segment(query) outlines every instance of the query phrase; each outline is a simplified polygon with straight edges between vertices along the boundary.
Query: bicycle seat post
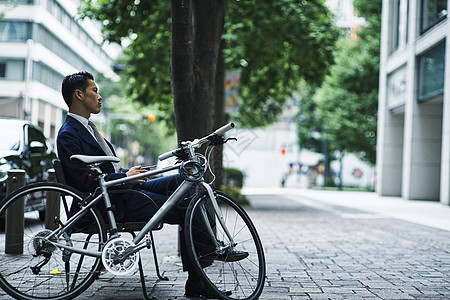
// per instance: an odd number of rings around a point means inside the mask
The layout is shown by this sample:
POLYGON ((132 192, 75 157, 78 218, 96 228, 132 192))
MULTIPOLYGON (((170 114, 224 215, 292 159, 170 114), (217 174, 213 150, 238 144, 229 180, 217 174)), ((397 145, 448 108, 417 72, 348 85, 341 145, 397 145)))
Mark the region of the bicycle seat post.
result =
POLYGON ((105 178, 106 174, 101 174, 98 179, 99 180, 99 184, 102 192, 102 196, 103 196, 106 209, 106 211, 111 228, 110 232, 112 236, 114 236, 118 234, 118 230, 117 225, 113 211, 112 206, 110 199, 105 182, 104 176, 105 178))

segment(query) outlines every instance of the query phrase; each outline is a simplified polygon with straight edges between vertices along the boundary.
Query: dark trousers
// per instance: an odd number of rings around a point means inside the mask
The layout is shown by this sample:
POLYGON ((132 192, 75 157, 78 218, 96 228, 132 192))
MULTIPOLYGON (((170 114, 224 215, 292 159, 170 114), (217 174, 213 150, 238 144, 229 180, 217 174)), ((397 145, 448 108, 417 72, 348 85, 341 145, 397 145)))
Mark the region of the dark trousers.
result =
MULTIPOLYGON (((133 189, 143 193, 150 197, 156 204, 157 208, 145 197, 135 193, 125 194, 112 194, 111 198, 112 202, 116 207, 116 217, 118 221, 123 222, 143 221, 146 222, 152 217, 159 207, 161 207, 172 193, 177 189, 182 180, 179 175, 173 175, 147 181, 144 183, 134 185, 133 189)), ((180 252, 184 271, 189 271, 193 270, 192 264, 188 256, 185 238, 184 224, 187 208, 195 193, 195 186, 184 195, 184 196, 163 218, 163 223, 178 225, 180 226, 180 252)), ((207 248, 212 247, 212 242, 206 233, 205 226, 202 216, 195 215, 194 223, 197 230, 194 231, 194 240, 203 242, 207 241, 207 248)), ((210 216, 210 223, 214 226, 212 218, 210 216)))

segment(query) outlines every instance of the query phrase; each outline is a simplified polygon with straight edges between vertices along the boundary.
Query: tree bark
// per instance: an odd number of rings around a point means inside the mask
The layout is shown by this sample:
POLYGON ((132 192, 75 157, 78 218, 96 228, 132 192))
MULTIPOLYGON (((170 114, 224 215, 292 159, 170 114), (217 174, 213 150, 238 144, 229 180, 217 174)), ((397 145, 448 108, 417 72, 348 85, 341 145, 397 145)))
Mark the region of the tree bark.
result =
MULTIPOLYGON (((224 104, 225 92, 225 63, 223 53, 223 49, 225 49, 225 40, 221 39, 218 55, 216 72, 215 83, 215 92, 214 115, 214 122, 213 129, 216 129, 222 126, 227 122, 225 114, 224 104)), ((223 183, 223 146, 219 146, 214 149, 211 165, 212 164, 213 171, 216 176, 216 187, 220 187, 223 183)))
POLYGON ((178 134, 180 140, 180 133, 177 128, 182 128, 186 126, 187 119, 183 117, 185 109, 187 115, 193 105, 194 93, 194 85, 193 58, 194 48, 193 50, 194 40, 192 18, 192 0, 171 0, 172 35, 170 76, 171 80, 171 87, 174 100, 175 122, 178 134))
POLYGON ((172 28, 172 52, 171 75, 171 86, 174 99, 175 121, 179 140, 190 140, 201 137, 211 132, 213 128, 213 115, 216 67, 219 45, 223 29, 223 20, 225 12, 226 0, 171 0, 172 28))

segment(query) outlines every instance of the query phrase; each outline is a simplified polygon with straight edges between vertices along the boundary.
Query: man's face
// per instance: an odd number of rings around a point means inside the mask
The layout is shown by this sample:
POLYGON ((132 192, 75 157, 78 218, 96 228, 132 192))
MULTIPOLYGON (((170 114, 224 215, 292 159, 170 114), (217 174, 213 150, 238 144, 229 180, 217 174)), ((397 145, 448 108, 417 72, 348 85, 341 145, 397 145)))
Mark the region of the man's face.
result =
POLYGON ((89 79, 88 78, 89 84, 89 86, 87 87, 85 92, 82 92, 83 98, 82 103, 84 108, 87 113, 92 113, 97 114, 100 112, 101 106, 101 102, 102 98, 99 93, 98 88, 95 82, 89 79))

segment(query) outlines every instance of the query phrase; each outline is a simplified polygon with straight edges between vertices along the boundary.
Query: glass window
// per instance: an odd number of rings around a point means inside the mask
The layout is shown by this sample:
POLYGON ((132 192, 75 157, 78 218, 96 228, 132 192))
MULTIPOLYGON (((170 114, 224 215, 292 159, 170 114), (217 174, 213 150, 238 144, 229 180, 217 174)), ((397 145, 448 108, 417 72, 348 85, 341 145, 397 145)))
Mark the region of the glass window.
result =
POLYGON ((51 0, 48 0, 47 3, 47 10, 50 12, 52 12, 54 4, 55 3, 51 0))
POLYGON ((21 41, 25 40, 26 36, 25 31, 25 23, 19 22, 11 22, 10 25, 10 40, 13 41, 21 41))
POLYGON ((36 128, 30 127, 28 129, 28 142, 29 146, 32 142, 39 142, 43 144, 46 144, 46 139, 42 133, 38 130, 36 128))
POLYGON ((6 63, 4 62, 0 62, 0 78, 5 78, 6 74, 6 63))
POLYGON ((9 36, 8 31, 9 27, 8 22, 0 22, 0 41, 7 41, 9 36))
POLYGON ((56 135, 56 129, 55 125, 51 124, 50 129, 50 139, 55 139, 56 135))
POLYGON ((25 65, 23 60, 13 60, 11 61, 7 61, 6 70, 6 78, 9 80, 16 80, 20 81, 24 79, 24 69, 25 65))
POLYGON ((24 79, 24 67, 25 65, 23 60, 2 60, 4 61, 0 61, 0 78, 2 78, 8 80, 16 80, 20 81, 24 79))
POLYGON ((33 2, 33 0, 13 0, 15 1, 7 0, 0 0, 0 3, 4 3, 11 4, 9 3, 14 2, 13 4, 15 5, 20 4, 32 4, 33 2))
POLYGON ((88 70, 92 69, 86 61, 70 48, 66 46, 63 42, 58 39, 53 35, 44 27, 40 25, 37 28, 37 37, 36 42, 37 42, 43 45, 48 49, 60 57, 69 62, 73 65, 77 66, 78 69, 84 70, 88 70))
POLYGON ((393 0, 389 2, 389 18, 388 35, 389 33, 388 42, 388 48, 389 54, 393 53, 400 48, 404 48, 408 41, 408 26, 409 0, 393 0))
POLYGON ((424 101, 443 93, 444 83, 445 59, 445 43, 442 43, 428 51, 419 57, 419 90, 418 101, 424 101))
POLYGON ((60 85, 62 81, 65 77, 47 66, 39 62, 34 62, 33 67, 33 80, 37 81, 55 90, 59 90, 60 89, 60 85))
POLYGON ((406 6, 406 34, 405 32, 406 36, 406 43, 408 43, 409 39, 409 1, 407 1, 406 6))
POLYGON ((398 48, 399 44, 399 40, 400 18, 400 0, 393 0, 395 1, 390 1, 390 23, 393 25, 389 26, 390 30, 389 47, 391 53, 395 51, 398 48))
POLYGON ((0 21, 0 41, 25 41, 28 36, 27 33, 27 27, 28 29, 27 23, 24 22, 0 21))
POLYGON ((35 147, 38 145, 42 146, 44 148, 44 152, 48 150, 48 147, 47 142, 45 137, 40 131, 35 128, 31 127, 28 127, 28 145, 29 147, 33 146, 35 147))
POLYGON ((447 17, 447 0, 422 0, 421 21, 421 31, 422 33, 429 29, 447 17))

